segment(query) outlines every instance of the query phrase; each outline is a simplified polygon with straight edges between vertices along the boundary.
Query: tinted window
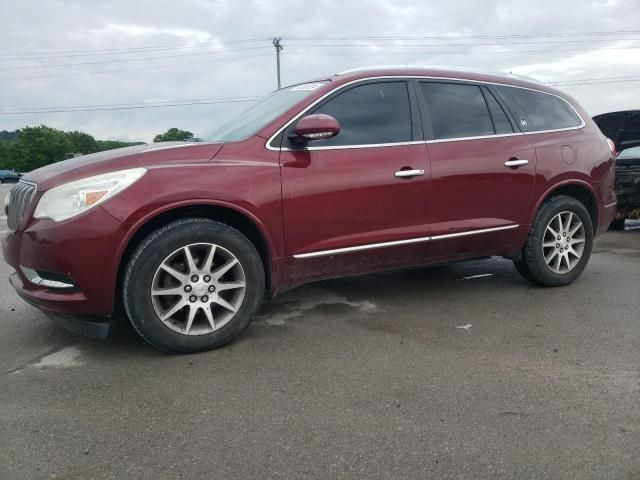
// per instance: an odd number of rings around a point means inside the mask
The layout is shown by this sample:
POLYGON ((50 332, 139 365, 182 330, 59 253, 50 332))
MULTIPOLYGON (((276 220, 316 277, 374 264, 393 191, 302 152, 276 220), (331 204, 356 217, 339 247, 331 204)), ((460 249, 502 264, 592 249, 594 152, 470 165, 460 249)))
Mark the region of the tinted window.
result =
POLYGON ((553 95, 520 88, 501 86, 496 86, 495 88, 503 99, 524 131, 532 131, 549 130, 579 126, 582 122, 571 107, 562 99, 553 95))
POLYGON ((485 97, 495 129, 495 134, 500 134, 513 133, 513 128, 506 114, 500 105, 491 93, 486 89, 484 89, 485 97))
POLYGON ((331 115, 337 119, 341 126, 340 133, 334 137, 311 145, 314 146, 331 146, 372 144, 406 142, 412 140, 411 116, 407 86, 405 82, 389 82, 369 84, 356 87, 346 91, 331 99, 311 113, 319 113, 331 115))
POLYGON ((479 87, 473 85, 421 82, 421 88, 426 101, 433 129, 434 139, 441 139, 490 135, 494 133, 493 127, 486 103, 479 87))

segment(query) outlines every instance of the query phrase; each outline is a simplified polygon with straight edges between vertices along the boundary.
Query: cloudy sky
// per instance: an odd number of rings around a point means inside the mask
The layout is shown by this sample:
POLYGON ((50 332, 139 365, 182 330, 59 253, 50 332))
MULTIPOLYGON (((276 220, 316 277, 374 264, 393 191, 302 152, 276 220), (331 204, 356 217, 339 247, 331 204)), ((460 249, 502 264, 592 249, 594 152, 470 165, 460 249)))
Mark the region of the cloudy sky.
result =
POLYGON ((564 82, 557 87, 571 94, 592 114, 640 107, 640 0, 538 0, 534 2, 503 0, 458 0, 436 1, 414 0, 177 0, 0 0, 0 130, 43 124, 66 130, 83 130, 99 138, 149 141, 157 133, 174 126, 197 133, 247 107, 251 98, 268 93, 276 87, 275 56, 271 38, 282 36, 282 83, 294 83, 364 65, 403 64, 444 65, 486 70, 500 70, 530 76, 545 83, 564 82), (156 108, 175 102, 200 104, 156 108), (45 110, 68 110, 61 113, 41 113, 45 110))

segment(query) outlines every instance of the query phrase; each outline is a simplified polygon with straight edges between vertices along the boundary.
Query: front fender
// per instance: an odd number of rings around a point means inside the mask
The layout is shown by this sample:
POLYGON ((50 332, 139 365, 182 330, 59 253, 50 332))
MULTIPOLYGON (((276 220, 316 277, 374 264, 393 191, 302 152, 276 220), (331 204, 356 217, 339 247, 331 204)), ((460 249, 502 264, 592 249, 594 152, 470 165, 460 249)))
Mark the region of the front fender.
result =
POLYGON ((272 257, 280 257, 284 255, 282 239, 282 221, 279 167, 267 164, 243 166, 233 165, 207 164, 181 165, 177 167, 150 168, 146 175, 128 189, 104 204, 104 208, 112 215, 126 226, 127 234, 123 240, 122 251, 131 238, 143 225, 156 216, 177 208, 199 205, 217 206, 230 209, 245 216, 249 220, 260 230, 267 242, 272 257))

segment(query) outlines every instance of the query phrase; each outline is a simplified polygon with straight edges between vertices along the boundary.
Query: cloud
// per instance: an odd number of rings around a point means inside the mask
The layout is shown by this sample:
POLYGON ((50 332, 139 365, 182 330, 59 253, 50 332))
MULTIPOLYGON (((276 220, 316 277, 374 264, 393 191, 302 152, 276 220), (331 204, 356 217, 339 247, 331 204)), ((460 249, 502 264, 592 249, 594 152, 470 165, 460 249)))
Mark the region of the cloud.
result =
MULTIPOLYGON (((628 21, 637 13, 637 0, 600 1, 566 0, 540 0, 534 3, 501 0, 429 2, 397 0, 316 0, 312 2, 252 0, 186 0, 179 2, 164 0, 107 0, 92 2, 22 0, 4 3, 0 26, 3 35, 0 56, 0 107, 37 107, 126 103, 198 98, 236 97, 263 94, 275 89, 275 57, 270 39, 276 35, 285 37, 282 65, 284 83, 293 83, 328 75, 350 68, 374 64, 418 64, 457 65, 472 69, 512 71, 547 81, 633 75, 640 75, 640 54, 629 47, 640 46, 640 35, 588 37, 523 37, 519 43, 512 38, 507 45, 481 36, 518 35, 563 32, 593 32, 634 30, 639 26, 628 21), (38 59, 38 52, 90 51, 79 56, 38 59), (356 42, 297 37, 365 37, 386 37, 384 42, 369 39, 356 42), (209 43, 205 46, 148 50, 150 46, 209 43), (7 54, 35 52, 32 59, 7 57, 7 54), (446 36, 452 39, 407 40, 417 36, 446 36), (396 48, 377 45, 393 40, 396 48), (138 49, 123 53, 113 53, 113 49, 138 49)), ((155 134, 173 126, 199 132, 243 109, 243 105, 214 105, 156 109, 7 116, 0 116, 0 129, 12 129, 42 123, 58 128, 83 130, 101 138, 151 139, 155 134)), ((563 87, 592 114, 620 109, 640 108, 640 90, 637 83, 563 87)))

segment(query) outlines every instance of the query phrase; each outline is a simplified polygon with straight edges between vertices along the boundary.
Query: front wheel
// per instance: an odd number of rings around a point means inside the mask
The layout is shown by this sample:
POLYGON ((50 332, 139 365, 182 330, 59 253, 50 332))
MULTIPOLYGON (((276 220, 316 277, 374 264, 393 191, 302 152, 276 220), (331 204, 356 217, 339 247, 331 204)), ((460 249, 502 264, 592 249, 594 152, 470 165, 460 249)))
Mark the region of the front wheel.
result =
POLYGON ((592 222, 589 213, 583 204, 575 198, 567 196, 558 196, 550 199, 542 205, 535 219, 522 252, 521 258, 514 262, 517 270, 526 279, 539 285, 552 287, 566 285, 572 282, 582 273, 588 262, 592 251, 594 234, 592 222))
POLYGON ((264 269, 260 256, 251 242, 238 231, 224 224, 207 219, 192 218, 175 221, 153 232, 140 245, 133 254, 126 269, 123 286, 123 302, 128 316, 136 331, 150 344, 159 349, 174 353, 191 353, 219 347, 231 341, 249 325, 261 305, 265 288, 264 269))

